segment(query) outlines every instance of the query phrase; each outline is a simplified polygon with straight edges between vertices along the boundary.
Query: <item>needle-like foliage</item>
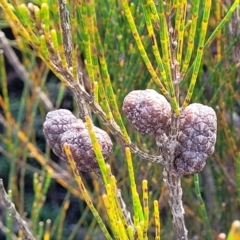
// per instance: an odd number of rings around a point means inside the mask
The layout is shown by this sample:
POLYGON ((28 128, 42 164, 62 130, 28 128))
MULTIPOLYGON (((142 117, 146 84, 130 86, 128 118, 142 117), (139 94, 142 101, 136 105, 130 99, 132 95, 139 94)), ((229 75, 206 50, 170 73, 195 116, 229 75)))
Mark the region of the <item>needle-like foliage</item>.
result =
MULTIPOLYGON (((47 0, 20 1, 16 0, 0 0, 0 109, 0 142, 0 177, 6 181, 9 192, 8 197, 1 183, 0 204, 6 212, 6 219, 0 221, 0 228, 8 239, 95 239, 101 234, 107 239, 191 239, 195 237, 202 239, 215 239, 220 232, 226 232, 235 218, 239 218, 240 204, 240 159, 239 155, 240 129, 239 83, 240 35, 239 0, 231 1, 204 0, 200 1, 175 0, 171 1, 153 0, 130 1, 96 0, 81 1, 47 0), (49 122, 47 113, 62 108, 69 109, 75 123, 65 123, 66 115, 49 122), (80 213, 72 231, 69 226, 72 200, 77 200, 80 213), (59 203, 55 214, 46 208, 53 202, 59 203), (65 189, 63 198, 57 191, 53 194, 54 188, 65 189), (16 83, 23 82, 21 90, 16 83), (56 124, 61 122, 61 132, 56 124), (10 202, 16 202, 16 209, 10 202)), ((239 236, 239 223, 233 222, 228 239, 239 236)))

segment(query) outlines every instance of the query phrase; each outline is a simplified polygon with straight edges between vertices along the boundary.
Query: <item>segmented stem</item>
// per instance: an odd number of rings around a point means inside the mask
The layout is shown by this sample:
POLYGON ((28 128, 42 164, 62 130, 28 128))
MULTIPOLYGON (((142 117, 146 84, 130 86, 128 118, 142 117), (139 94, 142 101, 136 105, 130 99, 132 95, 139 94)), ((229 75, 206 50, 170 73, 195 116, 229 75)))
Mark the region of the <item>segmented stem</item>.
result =
POLYGON ((155 200, 154 203, 154 214, 155 230, 155 240, 160 240, 160 225, 159 208, 158 201, 155 200))
POLYGON ((197 53, 196 57, 194 61, 193 72, 190 84, 187 95, 182 106, 183 109, 188 105, 192 96, 195 86, 197 78, 201 63, 202 56, 203 54, 205 37, 206 35, 210 12, 211 6, 211 0, 205 0, 205 2, 203 16, 199 38, 198 48, 197 49, 197 53))
POLYGON ((138 47, 140 53, 145 63, 148 70, 152 77, 152 78, 157 85, 160 89, 163 94, 168 98, 168 92, 161 82, 156 73, 148 57, 142 42, 136 27, 132 14, 129 8, 127 0, 122 0, 122 3, 124 11, 134 38, 138 47))
POLYGON ((186 13, 187 1, 185 0, 180 0, 180 3, 178 9, 177 7, 176 18, 176 26, 177 24, 176 30, 178 34, 177 52, 177 61, 180 66, 181 66, 182 62, 182 57, 183 51, 182 53, 183 47, 184 33, 185 21, 186 13))
POLYGON ((199 178, 198 174, 194 174, 194 181, 195 189, 199 203, 200 203, 201 213, 203 219, 205 224, 206 238, 208 240, 212 240, 211 226, 210 225, 207 214, 204 202, 202 198, 200 189, 199 178))
POLYGON ((72 155, 71 150, 68 144, 64 142, 63 146, 67 159, 74 174, 76 182, 77 182, 80 190, 83 195, 85 201, 89 208, 92 212, 94 217, 98 223, 102 231, 106 238, 110 240, 112 239, 101 218, 98 212, 95 208, 91 199, 86 189, 80 176, 76 165, 72 155))
POLYGON ((144 222, 144 216, 140 201, 137 191, 133 168, 132 161, 131 153, 129 148, 126 148, 125 151, 127 162, 129 174, 131 190, 132 191, 132 195, 134 210, 134 220, 135 220, 134 224, 137 225, 141 222, 144 222))
POLYGON ((169 93, 171 98, 170 101, 173 111, 178 115, 180 114, 178 101, 177 100, 176 96, 173 81, 172 70, 172 65, 174 65, 173 60, 175 61, 176 60, 172 58, 171 53, 172 53, 171 48, 169 33, 172 29, 172 27, 167 25, 167 20, 165 15, 163 1, 159 1, 159 7, 160 27, 161 31, 160 32, 160 37, 162 52, 164 68, 165 68, 167 78, 168 86, 169 93))
POLYGON ((156 59, 158 65, 158 69, 162 77, 165 87, 169 86, 168 85, 167 79, 166 76, 166 71, 165 71, 161 56, 160 55, 159 49, 158 47, 156 38, 150 18, 146 10, 146 6, 144 5, 143 4, 144 8, 143 8, 146 24, 149 36, 151 40, 152 50, 153 48, 153 53, 156 59))
POLYGON ((215 29, 210 36, 206 42, 204 46, 204 50, 206 50, 215 38, 217 34, 225 25, 229 20, 233 13, 239 5, 240 1, 239 0, 235 0, 233 4, 231 6, 227 13, 224 17, 220 23, 215 29))
POLYGON ((194 46, 195 35, 196 31, 198 17, 198 13, 199 9, 200 0, 194 0, 194 4, 192 6, 192 13, 191 26, 189 32, 188 42, 187 47, 185 58, 182 67, 181 72, 182 76, 184 76, 187 70, 191 59, 194 46))
POLYGON ((148 196, 148 184, 147 180, 143 180, 142 183, 143 199, 143 206, 144 220, 143 237, 145 239, 147 239, 147 233, 149 222, 149 213, 148 196))

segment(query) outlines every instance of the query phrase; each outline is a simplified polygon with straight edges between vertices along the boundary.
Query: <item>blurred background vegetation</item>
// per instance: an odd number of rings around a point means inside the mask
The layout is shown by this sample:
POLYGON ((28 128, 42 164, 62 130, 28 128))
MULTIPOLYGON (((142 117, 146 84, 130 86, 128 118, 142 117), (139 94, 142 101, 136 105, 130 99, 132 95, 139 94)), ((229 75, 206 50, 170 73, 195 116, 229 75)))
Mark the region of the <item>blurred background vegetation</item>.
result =
MULTIPOLYGON (((40 239, 50 233, 49 239, 104 239, 95 219, 84 202, 80 193, 73 180, 72 172, 67 165, 56 157, 46 144, 42 130, 42 126, 47 112, 53 109, 66 108, 77 114, 77 107, 71 93, 66 87, 49 69, 37 54, 19 34, 14 24, 0 7, 0 25, 1 29, 0 50, 0 111, 2 119, 0 126, 0 176, 3 180, 6 189, 11 189, 10 195, 20 214, 30 222, 31 229, 40 239), (8 58, 5 41, 7 41, 15 56, 8 58)), ((233 221, 240 218, 240 45, 240 7, 238 7, 225 27, 217 33, 215 40, 205 51, 191 102, 199 102, 210 106, 216 111, 218 119, 218 134, 215 153, 208 160, 203 172, 199 174, 201 190, 211 228, 213 240, 222 232, 227 233, 233 221)), ((140 55, 123 11, 120 1, 100 0, 95 2, 98 28, 103 45, 111 81, 120 109, 124 98, 131 90, 151 88, 159 90, 153 82, 140 55)), ((154 200, 158 200, 160 208, 161 234, 162 239, 174 239, 171 213, 168 203, 168 194, 162 178, 162 166, 141 160, 135 155, 133 161, 136 179, 141 194, 141 180, 148 179, 150 203, 154 200)), ((184 176, 182 180, 185 219, 190 239, 205 239, 206 230, 200 204, 195 191, 193 176, 184 176)), ((118 185, 128 206, 131 202, 127 169, 123 148, 116 138, 112 137, 114 144, 114 153, 110 160, 112 170, 118 181, 118 185)), ((134 0, 129 3, 140 35, 153 66, 157 66, 152 52, 150 39, 145 26, 140 1, 134 0)), ((230 8, 232 1, 226 0, 213 0, 207 34, 208 38, 230 8)), ((102 217, 107 223, 107 218, 99 192, 100 186, 95 175, 82 173, 85 185, 102 217)), ((140 135, 132 129, 124 117, 129 135, 134 143, 151 154, 158 154, 154 139, 140 135)), ((13 239, 14 234, 21 234, 4 209, 0 209, 0 219, 1 239, 13 239), (9 233, 5 228, 12 229, 9 233)), ((78 57, 83 69, 86 51, 80 26, 73 36, 78 45, 79 52, 78 57)), ((184 100, 190 82, 184 80, 180 87, 180 101, 184 100)), ((53 22, 57 9, 57 1, 48 1, 53 22)), ((94 124, 106 130, 106 126, 93 114, 94 124)), ((151 226, 149 232, 149 239, 154 239, 155 228, 151 226)), ((40 8, 43 1, 30 1, 40 8)), ((187 5, 187 20, 192 5, 187 5)), ((187 41, 183 42, 183 55, 187 46, 187 41)), ((190 22, 186 20, 185 29, 189 28, 190 22)), ((194 41, 197 41, 199 24, 194 41)), ((153 213, 153 205, 150 204, 150 212, 153 213)), ((28 1, 13 1, 27 4, 28 1)), ((196 56, 196 48, 192 54, 196 56)), ((151 213, 150 218, 152 223, 153 217, 151 213)))

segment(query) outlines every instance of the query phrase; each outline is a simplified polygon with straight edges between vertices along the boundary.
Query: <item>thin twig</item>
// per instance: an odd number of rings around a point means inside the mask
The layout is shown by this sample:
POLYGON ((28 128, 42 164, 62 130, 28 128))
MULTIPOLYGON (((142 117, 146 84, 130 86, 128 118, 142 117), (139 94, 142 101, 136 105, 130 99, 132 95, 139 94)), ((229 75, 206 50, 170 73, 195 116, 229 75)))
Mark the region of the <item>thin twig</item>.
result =
POLYGON ((68 67, 72 67, 72 37, 70 21, 69 12, 66 5, 66 1, 62 0, 58 0, 59 9, 61 26, 62 31, 63 43, 65 54, 68 65, 68 67))
MULTIPOLYGON (((6 37, 4 33, 0 29, 0 48, 2 48, 5 55, 8 61, 14 69, 17 75, 21 80, 27 84, 33 89, 33 85, 31 81, 29 79, 29 75, 25 68, 19 60, 16 54, 9 43, 9 41, 6 37)), ((53 110, 54 108, 52 103, 50 100, 42 90, 39 87, 35 89, 39 95, 40 98, 44 104, 46 109, 49 110, 53 110)))
MULTIPOLYGON (((3 233, 8 234, 10 233, 10 230, 5 226, 4 225, 1 219, 0 220, 0 228, 3 233)), ((11 239, 14 240, 18 240, 18 238, 13 234, 11 234, 11 239)))
POLYGON ((4 188, 2 179, 0 179, 0 204, 9 212, 10 212, 12 218, 18 223, 19 227, 22 231, 24 236, 24 239, 31 240, 35 240, 34 236, 32 234, 28 228, 27 223, 24 221, 16 210, 15 206, 11 201, 8 196, 4 188))
MULTIPOLYGON (((117 188, 116 192, 116 196, 118 201, 118 203, 122 211, 124 217, 127 224, 127 226, 131 226, 135 231, 134 227, 133 220, 132 222, 131 214, 127 209, 126 203, 124 201, 121 194, 121 190, 117 188)), ((102 176, 100 172, 99 170, 99 172, 95 172, 96 175, 100 181, 101 185, 102 185, 102 189, 104 189, 104 184, 102 176)), ((101 190, 104 191, 106 190, 101 190)))
POLYGON ((97 116, 99 116, 102 121, 110 130, 113 135, 118 137, 121 140, 125 147, 129 147, 131 150, 131 152, 137 154, 140 158, 145 159, 151 162, 155 163, 159 163, 166 166, 166 162, 163 158, 162 155, 156 156, 147 153, 139 149, 136 145, 131 142, 127 142, 125 138, 121 132, 119 127, 114 120, 108 120, 105 113, 99 104, 95 102, 93 96, 87 93, 84 87, 80 83, 75 80, 73 76, 69 70, 64 68, 58 56, 53 51, 51 56, 51 60, 53 65, 51 70, 55 72, 61 79, 70 89, 74 95, 76 101, 78 105, 82 103, 82 104, 86 103, 97 116))
POLYGON ((82 101, 81 97, 85 99, 86 103, 90 106, 94 113, 99 116, 102 121, 110 130, 112 134, 116 136, 121 140, 125 147, 129 147, 131 149, 132 153, 136 153, 140 158, 148 160, 152 162, 160 163, 164 165, 165 165, 165 162, 162 156, 163 155, 157 156, 151 155, 139 149, 136 145, 131 142, 126 142, 125 138, 121 132, 118 125, 117 124, 114 120, 108 120, 106 116, 106 115, 102 109, 97 103, 93 101, 92 97, 89 94, 85 92, 79 84, 75 84, 72 88, 71 86, 72 91, 75 93, 76 99, 78 101, 82 101))
POLYGON ((117 189, 117 193, 116 194, 118 201, 119 204, 126 220, 128 226, 132 226, 134 229, 134 224, 133 224, 130 212, 127 209, 127 208, 126 204, 123 199, 121 194, 121 190, 119 189, 117 189))
MULTIPOLYGON (((59 9, 61 25, 63 43, 66 60, 69 68, 73 67, 72 66, 72 51, 73 47, 72 38, 71 26, 69 12, 67 8, 66 1, 62 0, 58 0, 59 9)), ((79 116, 84 122, 85 116, 89 116, 90 115, 85 102, 82 98, 81 101, 76 101, 78 105, 79 112, 79 116)), ((83 85, 83 72, 81 72, 81 69, 79 65, 78 67, 77 75, 79 83, 83 85)), ((74 95, 75 100, 78 97, 74 95)), ((48 42, 49 46, 51 46, 50 42, 49 44, 48 42)))
POLYGON ((106 115, 102 109, 97 103, 93 101, 92 96, 91 96, 83 90, 83 89, 78 83, 71 87, 71 89, 75 94, 77 102, 78 101, 82 101, 82 98, 84 98, 86 102, 91 108, 96 115, 98 115, 105 125, 110 129, 112 134, 118 137, 123 143, 125 147, 129 147, 131 149, 132 153, 136 153, 137 155, 143 159, 146 159, 152 162, 155 162, 164 164, 164 160, 161 156, 157 156, 151 155, 139 149, 137 146, 130 142, 126 142, 126 141, 117 124, 114 120, 108 120, 106 116, 106 115))

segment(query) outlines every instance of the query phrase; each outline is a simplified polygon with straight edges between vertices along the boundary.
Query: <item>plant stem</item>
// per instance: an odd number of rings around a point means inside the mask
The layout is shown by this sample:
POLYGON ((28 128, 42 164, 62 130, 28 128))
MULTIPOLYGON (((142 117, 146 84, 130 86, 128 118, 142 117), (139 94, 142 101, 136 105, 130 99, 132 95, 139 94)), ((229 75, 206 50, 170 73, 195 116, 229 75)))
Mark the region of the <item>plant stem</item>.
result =
POLYGON ((13 220, 15 220, 18 224, 23 233, 24 239, 31 240, 35 240, 34 236, 33 236, 28 227, 26 222, 24 221, 16 210, 15 206, 11 201, 8 196, 4 188, 2 179, 0 179, 0 205, 4 207, 4 209, 8 210, 9 214, 11 214, 13 220))
POLYGON ((194 183, 197 196, 198 200, 200 204, 201 214, 204 221, 206 232, 206 239, 208 240, 212 240, 211 226, 210 225, 207 214, 206 209, 202 196, 201 197, 200 187, 198 174, 194 174, 194 183))
POLYGON ((172 170, 170 166, 163 172, 164 178, 164 180, 169 192, 169 203, 173 217, 173 224, 176 232, 177 238, 179 240, 186 240, 188 239, 187 234, 188 232, 185 226, 184 215, 184 210, 182 202, 182 195, 181 180, 179 175, 175 175, 172 170))
POLYGON ((72 67, 72 39, 71 28, 70 23, 69 12, 67 9, 65 1, 61 0, 58 1, 59 7, 59 11, 60 15, 62 35, 63 41, 64 50, 68 66, 68 67, 72 67))

